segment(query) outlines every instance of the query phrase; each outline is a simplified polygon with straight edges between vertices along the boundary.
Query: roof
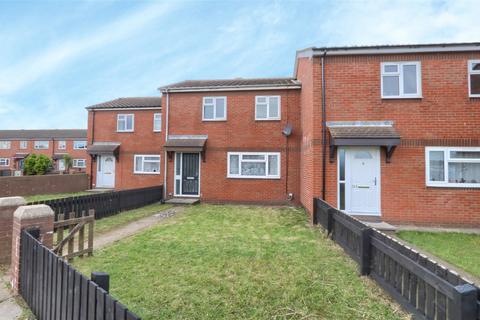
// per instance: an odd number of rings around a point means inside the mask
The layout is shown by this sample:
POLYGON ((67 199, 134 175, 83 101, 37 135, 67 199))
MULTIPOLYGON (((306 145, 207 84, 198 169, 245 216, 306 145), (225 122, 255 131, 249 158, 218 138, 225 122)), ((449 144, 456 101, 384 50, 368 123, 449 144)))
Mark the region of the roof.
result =
POLYGON ((201 91, 221 91, 244 90, 250 90, 281 89, 297 89, 301 88, 301 83, 297 80, 293 78, 252 78, 248 79, 242 78, 238 78, 234 79, 206 80, 188 80, 167 85, 158 89, 164 92, 178 92, 201 91))
POLYGON ((87 129, 50 129, 48 130, 0 130, 0 140, 21 139, 27 140, 40 139, 87 139, 87 129))
POLYGON ((175 135, 169 136, 164 145, 165 151, 178 151, 178 150, 194 152, 203 151, 207 140, 207 136, 175 135))
POLYGON ((132 109, 153 108, 157 108, 161 109, 161 97, 124 97, 93 105, 86 108, 91 110, 110 109, 132 109))
POLYGON ((341 126, 337 127, 330 127, 329 130, 331 135, 333 139, 343 138, 341 139, 350 138, 356 139, 369 138, 371 139, 376 138, 400 138, 399 134, 394 127, 390 126, 341 126))
POLYGON ((382 146, 392 146, 400 144, 400 135, 394 127, 392 121, 362 121, 356 122, 340 121, 338 122, 327 122, 327 126, 331 136, 331 144, 337 146, 361 145, 368 146, 372 146, 377 145, 382 146))
POLYGON ((90 145, 87 146, 87 153, 92 155, 105 154, 112 154, 116 156, 118 155, 118 150, 120 146, 120 143, 114 142, 101 142, 97 143, 94 143, 90 145))

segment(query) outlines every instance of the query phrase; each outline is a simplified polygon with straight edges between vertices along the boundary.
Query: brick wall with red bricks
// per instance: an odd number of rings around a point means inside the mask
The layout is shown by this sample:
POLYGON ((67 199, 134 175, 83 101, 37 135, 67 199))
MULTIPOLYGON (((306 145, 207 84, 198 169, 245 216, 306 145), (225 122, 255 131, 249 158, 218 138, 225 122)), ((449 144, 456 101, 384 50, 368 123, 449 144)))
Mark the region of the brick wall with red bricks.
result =
MULTIPOLYGON (((163 136, 162 132, 157 132, 153 130, 154 120, 154 114, 161 113, 160 109, 134 110, 117 109, 119 110, 89 110, 88 115, 88 142, 90 146, 94 142, 116 142, 120 143, 118 160, 115 165, 115 189, 129 189, 160 185, 163 184, 163 167, 161 163, 159 174, 146 174, 134 173, 134 155, 160 155, 161 162, 163 163, 163 136), (134 114, 134 132, 117 132, 117 114, 134 114), (93 125, 93 119, 95 119, 95 125, 93 125)), ((91 178, 92 187, 95 188, 96 182, 96 175, 97 161, 89 156, 89 160, 87 164, 87 173, 91 174, 91 178)))
MULTIPOLYGON (((480 189, 467 188, 431 187, 426 186, 425 146, 470 146, 479 147, 480 127, 480 98, 469 98, 468 91, 467 60, 472 59, 480 59, 480 53, 436 53, 431 54, 374 55, 366 56, 327 56, 325 65, 326 89, 327 121, 352 121, 393 120, 395 129, 401 134, 401 142, 391 158, 391 163, 385 163, 385 151, 382 149, 381 172, 381 209, 383 221, 396 223, 410 223, 430 225, 454 225, 471 227, 480 225, 480 189), (417 61, 421 61, 422 98, 412 99, 381 99, 380 62, 417 61)), ((313 63, 307 58, 302 58, 299 63, 298 76, 303 85, 302 92, 303 96, 321 96, 321 64, 317 57, 313 59, 314 81, 313 86, 304 81, 313 78, 304 66, 313 63)), ((336 206, 337 202, 337 158, 334 163, 327 162, 326 200, 336 206)), ((315 169, 314 174, 313 196, 321 196, 321 171, 315 169)), ((312 140, 321 142, 321 121, 317 121, 312 140)), ((302 204, 311 211, 311 194, 305 194, 302 204)), ((314 98, 314 112, 319 114, 321 102, 314 98)), ((311 107, 302 100, 302 112, 309 114, 311 107)), ((303 176, 312 171, 308 166, 302 165, 303 176)), ((321 161, 314 161, 316 168, 321 167, 321 161)))
MULTIPOLYGON (((300 186, 300 143, 302 135, 302 130, 300 120, 300 90, 244 91, 191 93, 169 93, 169 135, 208 135, 205 152, 205 160, 200 163, 200 196, 202 201, 215 202, 276 203, 292 203, 299 204, 300 186), (281 152, 280 161, 281 166, 280 179, 265 179, 227 178, 227 152, 256 152, 281 152), (255 121, 255 97, 259 95, 281 95, 281 121, 255 121), (227 96, 227 121, 202 121, 202 99, 207 96, 227 96), (287 138, 281 133, 287 123, 291 124, 293 129, 291 136, 287 138), (288 193, 293 193, 293 201, 287 201, 288 193)), ((173 196, 174 192, 174 157, 169 157, 167 164, 168 168, 167 181, 167 195, 173 196)), ((162 105, 166 107, 166 97, 164 93, 162 105)))

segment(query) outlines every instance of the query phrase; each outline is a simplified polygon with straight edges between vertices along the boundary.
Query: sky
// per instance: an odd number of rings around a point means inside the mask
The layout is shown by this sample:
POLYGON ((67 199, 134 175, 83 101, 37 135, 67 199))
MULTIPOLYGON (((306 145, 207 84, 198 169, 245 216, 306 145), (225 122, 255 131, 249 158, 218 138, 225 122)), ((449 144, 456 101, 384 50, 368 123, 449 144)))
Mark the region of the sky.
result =
POLYGON ((285 77, 292 76, 296 50, 314 46, 467 42, 480 41, 478 22, 478 0, 462 1, 357 0, 319 1, 91 1, 10 1, 0 0, 0 129, 87 128, 87 106, 121 97, 136 96, 159 96, 158 87, 185 79, 218 79, 244 77, 285 77))

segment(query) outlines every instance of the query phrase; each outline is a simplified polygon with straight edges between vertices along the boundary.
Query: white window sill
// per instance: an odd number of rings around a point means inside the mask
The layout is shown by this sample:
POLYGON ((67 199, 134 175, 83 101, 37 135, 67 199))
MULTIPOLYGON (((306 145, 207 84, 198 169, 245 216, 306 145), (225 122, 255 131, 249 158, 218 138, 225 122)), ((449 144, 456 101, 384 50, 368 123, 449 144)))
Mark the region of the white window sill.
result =
POLYGON ((135 131, 133 130, 118 130, 115 132, 120 133, 132 133, 135 131))
POLYGON ((278 180, 282 178, 278 177, 272 176, 227 176, 227 178, 232 179, 254 179, 271 180, 278 180))
POLYGON ((480 94, 469 94, 469 97, 472 98, 480 98, 480 94))
POLYGON ((480 183, 475 183, 477 184, 471 183, 435 183, 429 182, 425 185, 427 185, 427 187, 449 188, 480 188, 480 183))
POLYGON ((202 119, 203 122, 225 122, 228 120, 226 119, 202 119))
POLYGON ((405 99, 423 99, 423 96, 421 95, 417 95, 419 96, 382 96, 381 98, 382 100, 386 100, 405 99))
POLYGON ((281 121, 281 118, 275 118, 261 119, 257 119, 256 117, 255 121, 281 121))
POLYGON ((157 133, 161 133, 163 131, 161 130, 153 130, 153 132, 157 133))
POLYGON ((134 172, 134 174, 143 175, 160 175, 160 172, 134 172))

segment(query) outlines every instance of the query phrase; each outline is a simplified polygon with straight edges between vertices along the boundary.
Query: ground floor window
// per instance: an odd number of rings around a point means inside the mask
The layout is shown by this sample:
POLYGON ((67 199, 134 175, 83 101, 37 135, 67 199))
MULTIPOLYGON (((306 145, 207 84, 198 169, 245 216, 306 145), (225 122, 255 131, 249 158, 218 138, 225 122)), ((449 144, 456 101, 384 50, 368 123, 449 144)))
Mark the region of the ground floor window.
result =
POLYGON ((9 166, 10 164, 10 159, 8 158, 0 158, 0 166, 9 166))
POLYGON ((143 174, 160 174, 160 155, 135 155, 134 166, 134 173, 143 174))
POLYGON ((230 178, 260 178, 275 179, 280 178, 280 153, 275 153, 267 152, 269 153, 246 152, 228 152, 228 167, 227 176, 230 178))
POLYGON ((84 159, 73 159, 73 167, 76 168, 86 168, 86 160, 84 159))
POLYGON ((428 186, 463 187, 480 187, 480 147, 430 147, 426 147, 426 183, 428 186))

